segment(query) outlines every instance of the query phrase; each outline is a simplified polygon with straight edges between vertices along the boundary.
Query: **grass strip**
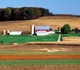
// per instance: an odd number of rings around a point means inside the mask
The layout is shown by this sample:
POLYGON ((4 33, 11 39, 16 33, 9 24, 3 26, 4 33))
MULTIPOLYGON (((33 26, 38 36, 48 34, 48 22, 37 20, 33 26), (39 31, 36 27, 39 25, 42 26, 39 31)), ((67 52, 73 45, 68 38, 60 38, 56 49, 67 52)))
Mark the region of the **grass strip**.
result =
POLYGON ((54 59, 50 60, 2 60, 0 61, 0 65, 69 65, 72 64, 70 65, 75 64, 80 64, 80 59, 54 59))
POLYGON ((80 37, 80 33, 78 34, 62 34, 62 37, 80 37))
POLYGON ((57 41, 58 37, 58 34, 50 34, 52 35, 42 36, 38 36, 24 35, 20 35, 16 36, 8 35, 2 36, 4 35, 0 35, 0 44, 9 44, 16 43, 20 43, 33 42, 50 42, 57 41))

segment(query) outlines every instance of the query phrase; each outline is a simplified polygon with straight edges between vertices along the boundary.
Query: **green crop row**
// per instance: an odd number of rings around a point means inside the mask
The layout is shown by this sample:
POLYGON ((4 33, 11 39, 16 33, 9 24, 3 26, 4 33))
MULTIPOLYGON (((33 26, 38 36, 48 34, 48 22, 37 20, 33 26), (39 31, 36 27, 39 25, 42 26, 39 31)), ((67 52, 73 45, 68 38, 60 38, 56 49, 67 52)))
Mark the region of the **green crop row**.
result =
POLYGON ((70 64, 68 65, 73 64, 80 64, 80 59, 54 59, 50 60, 2 60, 0 61, 0 65, 67 65, 70 64))

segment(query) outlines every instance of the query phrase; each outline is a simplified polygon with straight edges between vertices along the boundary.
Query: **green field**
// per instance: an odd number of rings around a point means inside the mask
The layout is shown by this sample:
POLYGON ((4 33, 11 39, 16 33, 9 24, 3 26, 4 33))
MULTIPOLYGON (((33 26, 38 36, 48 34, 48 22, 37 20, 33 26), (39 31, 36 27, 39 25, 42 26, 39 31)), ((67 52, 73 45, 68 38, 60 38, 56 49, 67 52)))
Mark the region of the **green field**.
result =
POLYGON ((78 34, 62 34, 62 37, 80 37, 80 33, 78 34))
POLYGON ((80 64, 80 59, 51 59, 53 60, 47 59, 49 60, 2 60, 0 61, 0 65, 67 65, 70 64, 68 65, 73 64, 80 64))
POLYGON ((50 34, 52 35, 42 36, 37 36, 23 35, 16 36, 4 35, 6 36, 0 35, 0 43, 3 44, 9 44, 16 43, 20 43, 33 42, 50 42, 57 41, 58 37, 58 34, 50 34))
POLYGON ((70 54, 75 55, 76 54, 80 54, 80 52, 66 52, 68 51, 64 52, 38 52, 26 51, 14 51, 4 50, 0 50, 0 55, 44 55, 42 54, 47 55, 56 55, 54 54, 59 55, 66 54, 64 55, 68 54, 66 55, 70 54))

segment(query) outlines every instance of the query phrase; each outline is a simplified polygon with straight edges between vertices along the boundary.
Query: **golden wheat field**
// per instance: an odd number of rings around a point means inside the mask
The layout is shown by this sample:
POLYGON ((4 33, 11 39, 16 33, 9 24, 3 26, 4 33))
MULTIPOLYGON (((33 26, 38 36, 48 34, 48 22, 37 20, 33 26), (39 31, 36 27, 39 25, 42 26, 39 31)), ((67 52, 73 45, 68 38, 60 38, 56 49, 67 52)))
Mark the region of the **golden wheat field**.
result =
POLYGON ((0 23, 0 30, 21 30, 25 31, 30 32, 31 26, 32 24, 39 25, 46 25, 50 26, 54 29, 57 29, 61 27, 65 24, 70 24, 71 28, 75 28, 76 27, 80 28, 80 17, 76 17, 66 16, 45 16, 47 17, 42 17, 38 19, 32 20, 16 21, 7 21, 3 22, 5 21, 1 22, 0 23))

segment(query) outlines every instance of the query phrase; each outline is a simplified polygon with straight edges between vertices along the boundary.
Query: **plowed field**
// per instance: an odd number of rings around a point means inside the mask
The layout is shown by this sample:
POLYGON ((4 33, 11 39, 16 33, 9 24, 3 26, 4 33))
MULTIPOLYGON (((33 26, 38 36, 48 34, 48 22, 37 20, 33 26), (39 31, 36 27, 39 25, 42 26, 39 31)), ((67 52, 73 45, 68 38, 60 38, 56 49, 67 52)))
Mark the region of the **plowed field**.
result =
POLYGON ((80 65, 23 65, 25 66, 21 65, 23 66, 19 65, 21 66, 0 66, 0 70, 80 70, 80 65))
POLYGON ((80 55, 0 55, 0 60, 33 60, 46 59, 74 59, 72 58, 79 59, 80 57, 80 55))

